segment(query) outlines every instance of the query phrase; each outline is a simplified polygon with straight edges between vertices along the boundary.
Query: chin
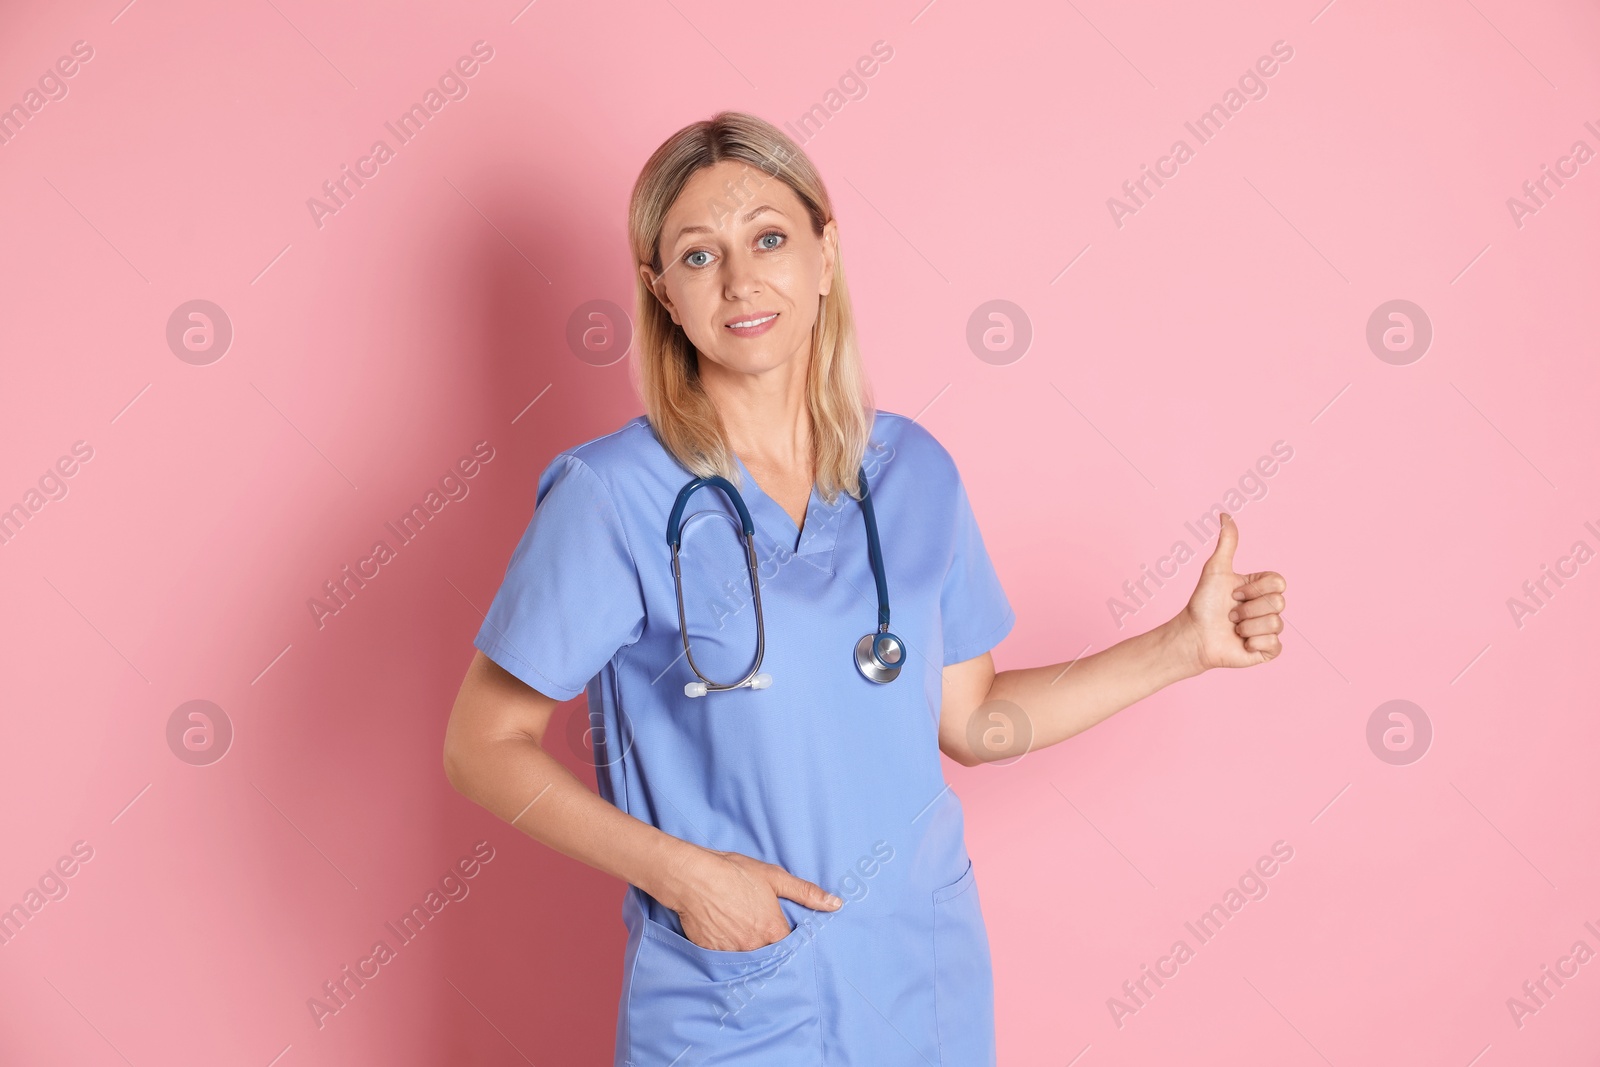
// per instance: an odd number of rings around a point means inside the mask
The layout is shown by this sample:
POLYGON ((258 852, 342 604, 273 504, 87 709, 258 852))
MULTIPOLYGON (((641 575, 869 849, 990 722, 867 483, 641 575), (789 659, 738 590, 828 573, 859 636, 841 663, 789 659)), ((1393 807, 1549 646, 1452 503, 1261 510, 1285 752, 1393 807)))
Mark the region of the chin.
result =
POLYGON ((775 346, 757 351, 744 351, 732 357, 706 356, 702 351, 701 356, 726 371, 747 374, 757 374, 767 372, 785 365, 791 357, 779 353, 787 351, 775 346))

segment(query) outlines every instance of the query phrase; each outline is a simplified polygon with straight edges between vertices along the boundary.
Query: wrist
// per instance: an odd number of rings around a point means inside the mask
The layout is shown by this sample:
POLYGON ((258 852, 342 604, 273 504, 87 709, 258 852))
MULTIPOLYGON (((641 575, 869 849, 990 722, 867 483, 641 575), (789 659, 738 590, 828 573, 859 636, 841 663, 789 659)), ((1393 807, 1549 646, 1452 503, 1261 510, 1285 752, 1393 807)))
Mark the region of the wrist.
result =
POLYGON ((639 887, 669 910, 679 911, 692 882, 697 861, 704 849, 662 831, 659 852, 639 887))
POLYGON ((1169 665, 1179 679, 1196 676, 1203 673, 1208 669, 1203 660, 1199 634, 1186 608, 1163 624, 1165 653, 1169 665))

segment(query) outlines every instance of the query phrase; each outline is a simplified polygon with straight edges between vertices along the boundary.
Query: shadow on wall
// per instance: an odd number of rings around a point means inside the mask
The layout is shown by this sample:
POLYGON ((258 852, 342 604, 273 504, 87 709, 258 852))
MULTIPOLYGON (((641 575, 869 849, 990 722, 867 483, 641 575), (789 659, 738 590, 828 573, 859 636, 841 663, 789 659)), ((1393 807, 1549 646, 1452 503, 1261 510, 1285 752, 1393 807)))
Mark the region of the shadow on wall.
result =
MULTIPOLYGON (((263 435, 228 442, 241 466, 212 481, 204 507, 194 508, 235 548, 169 580, 163 596, 136 597, 182 550, 125 566, 124 524, 156 531, 198 556, 201 535, 165 515, 166 499, 126 473, 116 521, 92 523, 67 591, 94 590, 93 613, 128 658, 94 644, 79 675, 61 678, 59 702, 103 684, 84 705, 120 713, 83 722, 83 812, 58 812, 61 824, 106 827, 113 801, 131 813, 90 841, 97 854, 67 905, 54 905, 19 950, 52 937, 48 974, 60 994, 23 968, 11 969, 28 1006, 0 1020, 0 1048, 40 1053, 25 1025, 38 1010, 71 1013, 74 1002, 138 1062, 138 1048, 260 1049, 288 1064, 609 1063, 625 935, 619 915, 624 885, 537 843, 454 792, 442 772, 443 734, 479 625, 532 512, 537 476, 558 450, 614 428, 640 410, 624 361, 596 368, 565 346, 569 310, 599 296, 630 304, 625 245, 594 252, 596 221, 549 209, 586 200, 562 178, 484 157, 475 173, 449 174, 483 214, 460 202, 437 173, 404 189, 429 204, 390 204, 410 219, 377 275, 360 273, 373 242, 323 247, 292 281, 307 292, 283 309, 234 300, 257 340, 191 394, 248 397, 242 412, 210 416, 262 419, 263 435), (362 486, 324 491, 338 477, 248 387, 265 380, 267 394, 306 396, 325 382, 322 365, 366 376, 371 392, 331 392, 311 434, 362 486), (175 706, 202 694, 224 706, 233 730, 223 759, 192 766, 164 730, 175 706), (408 544, 387 530, 480 440, 494 452, 408 544), (305 604, 380 537, 396 554, 320 628, 305 604), (316 332, 319 323, 358 321, 373 336, 386 315, 396 352, 343 352, 316 332), (281 391, 261 372, 276 355, 281 391), (295 507, 297 491, 320 505, 295 507)), ((200 419, 139 438, 147 468, 200 447, 211 424, 200 419)), ((592 789, 595 773, 563 740, 582 699, 559 708, 551 750, 592 789)), ((130 451, 104 450, 108 466, 130 451)))
MULTIPOLYGON (((421 591, 438 623, 421 653, 438 667, 438 684, 427 686, 428 704, 414 709, 423 749, 418 761, 439 796, 444 854, 453 860, 483 837, 493 841, 497 857, 477 879, 458 916, 443 931, 437 974, 431 974, 450 1022, 430 1063, 471 1050, 486 1062, 506 1060, 508 1040, 533 1063, 610 1063, 625 940, 620 911, 625 885, 535 841, 453 792, 439 767, 444 723, 474 649, 471 643, 532 513, 538 476, 556 452, 615 428, 643 410, 629 376, 630 358, 602 368, 585 363, 566 346, 570 311, 591 299, 606 298, 632 311, 632 286, 625 242, 603 256, 594 256, 594 229, 546 213, 522 191, 535 183, 506 180, 474 201, 518 250, 487 226, 468 228, 470 255, 462 258, 475 282, 464 287, 480 305, 459 308, 459 318, 485 324, 479 350, 468 357, 482 365, 479 413, 496 450, 499 469, 462 527, 451 531, 455 551, 433 557, 421 591), (582 264, 587 276, 575 278, 551 265, 582 264), (444 579, 473 602, 470 607, 444 579)), ((545 747, 592 790, 596 769, 581 755, 588 708, 582 696, 556 708, 545 747)), ((581 200, 575 189, 570 197, 540 198, 544 203, 581 200)))

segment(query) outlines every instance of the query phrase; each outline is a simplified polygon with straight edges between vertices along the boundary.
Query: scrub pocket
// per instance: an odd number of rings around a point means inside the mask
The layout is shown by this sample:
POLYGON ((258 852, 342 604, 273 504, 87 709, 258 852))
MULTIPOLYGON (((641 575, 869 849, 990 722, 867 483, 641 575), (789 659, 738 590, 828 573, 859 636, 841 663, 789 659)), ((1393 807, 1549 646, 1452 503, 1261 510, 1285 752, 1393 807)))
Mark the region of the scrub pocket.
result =
POLYGON ((734 1064, 779 1064, 796 1067, 821 1063, 821 1028, 812 941, 817 928, 811 920, 803 921, 779 942, 749 951, 726 951, 703 948, 645 914, 628 995, 628 1063, 633 1067, 715 1067, 734 1064))
POLYGON ((935 971, 935 1005, 941 1067, 993 1067, 996 1061, 992 973, 988 941, 975 882, 975 873, 970 861, 960 879, 933 892, 935 971))

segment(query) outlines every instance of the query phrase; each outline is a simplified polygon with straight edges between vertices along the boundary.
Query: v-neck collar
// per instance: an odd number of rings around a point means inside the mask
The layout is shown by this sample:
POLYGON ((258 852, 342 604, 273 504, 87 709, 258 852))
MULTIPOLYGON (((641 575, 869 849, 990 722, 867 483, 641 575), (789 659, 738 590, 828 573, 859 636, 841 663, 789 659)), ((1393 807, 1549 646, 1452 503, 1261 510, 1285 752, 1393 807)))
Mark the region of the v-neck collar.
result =
POLYGON ((740 491, 750 512, 758 537, 758 543, 765 542, 781 547, 786 553, 803 556, 830 554, 835 546, 846 494, 840 493, 835 505, 827 505, 815 483, 811 488, 802 526, 798 526, 786 510, 763 490, 737 453, 733 453, 741 478, 740 491))

